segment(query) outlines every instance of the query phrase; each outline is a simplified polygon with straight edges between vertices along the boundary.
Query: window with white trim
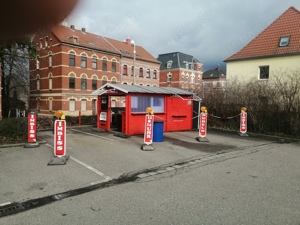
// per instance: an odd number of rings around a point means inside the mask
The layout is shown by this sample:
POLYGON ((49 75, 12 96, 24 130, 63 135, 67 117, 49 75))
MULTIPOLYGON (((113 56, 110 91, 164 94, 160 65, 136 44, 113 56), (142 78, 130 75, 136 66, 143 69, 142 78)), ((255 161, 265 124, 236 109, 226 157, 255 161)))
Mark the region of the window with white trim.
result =
POLYGON ((86 99, 82 99, 81 102, 81 111, 86 111, 87 100, 86 99))
POLYGON ((259 79, 264 80, 269 79, 269 66, 260 66, 259 69, 259 79))
POLYGON ((75 99, 70 99, 69 102, 69 111, 75 111, 75 99))
POLYGON ((131 99, 131 111, 134 112, 141 113, 145 113, 147 107, 151 107, 155 113, 164 113, 164 97, 160 97, 142 96, 132 96, 131 99))

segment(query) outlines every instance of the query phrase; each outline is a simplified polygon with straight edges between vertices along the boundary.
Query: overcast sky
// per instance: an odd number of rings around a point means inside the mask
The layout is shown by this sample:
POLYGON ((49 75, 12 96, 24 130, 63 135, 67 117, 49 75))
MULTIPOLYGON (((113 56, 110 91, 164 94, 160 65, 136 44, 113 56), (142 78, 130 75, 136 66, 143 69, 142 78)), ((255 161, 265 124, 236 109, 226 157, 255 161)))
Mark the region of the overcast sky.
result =
POLYGON ((128 38, 133 39, 137 45, 141 45, 156 58, 161 54, 179 51, 188 54, 192 55, 204 64, 204 71, 215 68, 219 64, 225 69, 224 60, 238 51, 269 25, 285 11, 292 6, 300 10, 300 0, 246 0, 188 0, 184 1, 172 0, 112 0, 108 1, 100 0, 81 0, 81 2, 69 17, 67 21, 68 26, 74 24, 77 29, 84 27, 90 32, 122 41, 128 38))

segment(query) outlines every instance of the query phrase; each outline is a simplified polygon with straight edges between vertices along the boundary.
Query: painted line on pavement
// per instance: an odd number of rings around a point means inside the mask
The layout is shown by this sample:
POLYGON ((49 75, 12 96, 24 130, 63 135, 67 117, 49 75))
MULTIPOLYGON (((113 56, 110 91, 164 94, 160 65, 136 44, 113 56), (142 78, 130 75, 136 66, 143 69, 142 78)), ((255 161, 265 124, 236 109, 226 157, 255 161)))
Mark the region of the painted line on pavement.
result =
POLYGON ((121 142, 113 139, 108 138, 93 134, 86 132, 81 131, 74 129, 70 129, 70 130, 85 134, 92 136, 93 136, 107 140, 115 142, 121 142))
MULTIPOLYGON (((90 170, 95 173, 104 178, 106 182, 107 181, 111 180, 113 179, 103 173, 83 162, 71 156, 70 155, 70 159, 71 159, 76 162, 90 170)), ((53 149, 54 149, 54 146, 51 145, 47 143, 48 144, 44 144, 47 146, 53 149)))
POLYGON ((8 202, 0 204, 0 207, 8 205, 12 204, 10 203, 12 202, 8 202))
POLYGON ((70 157, 71 159, 85 167, 90 170, 102 177, 105 178, 106 181, 111 180, 113 179, 103 173, 94 168, 79 160, 71 156, 70 157))

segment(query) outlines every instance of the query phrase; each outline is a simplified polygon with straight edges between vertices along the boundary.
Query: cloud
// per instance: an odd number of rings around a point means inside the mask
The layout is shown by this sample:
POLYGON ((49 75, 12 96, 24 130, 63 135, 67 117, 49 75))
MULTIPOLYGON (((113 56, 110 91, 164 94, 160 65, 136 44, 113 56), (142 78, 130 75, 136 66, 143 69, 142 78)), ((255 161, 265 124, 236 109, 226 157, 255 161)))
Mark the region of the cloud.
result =
POLYGON ((109 1, 89 0, 82 0, 81 3, 69 18, 69 24, 73 24, 77 27, 86 27, 89 32, 113 38, 122 41, 129 37, 135 40, 136 44, 142 46, 147 50, 156 58, 159 54, 178 51, 192 55, 204 64, 204 69, 210 69, 221 63, 228 57, 237 52, 276 19, 279 15, 293 5, 300 10, 300 2, 295 0, 280 1, 268 0, 263 1, 259 0, 246 1, 234 0, 223 1, 213 0, 198 0, 176 1, 166 0, 162 1, 158 0, 145 1, 137 0, 124 1, 114 0, 109 1))

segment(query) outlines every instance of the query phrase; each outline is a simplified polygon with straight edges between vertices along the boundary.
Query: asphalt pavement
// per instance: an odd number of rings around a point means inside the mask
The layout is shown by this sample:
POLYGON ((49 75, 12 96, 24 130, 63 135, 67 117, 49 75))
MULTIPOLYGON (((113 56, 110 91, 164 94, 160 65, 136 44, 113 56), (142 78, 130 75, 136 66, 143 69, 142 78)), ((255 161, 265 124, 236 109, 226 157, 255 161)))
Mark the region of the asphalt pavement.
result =
POLYGON ((79 127, 67 129, 67 154, 70 158, 65 165, 47 165, 54 158, 53 147, 54 138, 52 131, 38 131, 40 146, 35 148, 26 148, 22 145, 18 146, 1 146, 0 151, 0 163, 1 167, 0 174, 0 217, 6 214, 4 210, 5 206, 14 214, 13 204, 18 203, 22 208, 22 203, 49 196, 63 196, 62 193, 70 193, 74 190, 84 190, 88 187, 92 187, 124 177, 136 176, 136 179, 158 174, 152 171, 164 171, 179 168, 186 163, 190 163, 205 158, 209 158, 226 153, 246 150, 250 148, 258 148, 276 142, 284 142, 286 139, 252 135, 247 137, 241 136, 234 132, 228 132, 213 130, 209 130, 207 134, 208 142, 200 142, 195 139, 199 136, 197 131, 172 132, 164 133, 164 142, 153 142, 154 151, 144 151, 140 149, 143 144, 143 136, 134 136, 127 138, 121 137, 112 132, 98 132, 90 127, 79 127))

